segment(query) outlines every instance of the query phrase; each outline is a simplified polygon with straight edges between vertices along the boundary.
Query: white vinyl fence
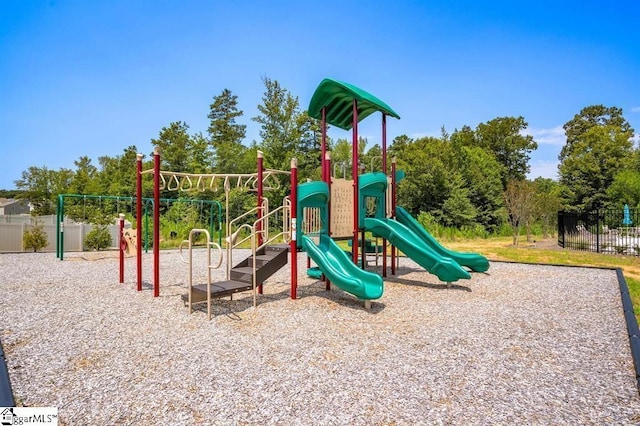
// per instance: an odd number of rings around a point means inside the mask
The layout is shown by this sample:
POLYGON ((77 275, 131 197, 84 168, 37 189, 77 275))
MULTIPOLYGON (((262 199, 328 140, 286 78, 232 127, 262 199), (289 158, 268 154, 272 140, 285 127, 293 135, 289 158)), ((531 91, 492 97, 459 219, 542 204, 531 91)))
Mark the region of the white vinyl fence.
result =
MULTIPOLYGON (((10 216, 0 215, 0 253, 15 252, 24 252, 23 245, 23 236, 25 232, 33 227, 37 223, 43 225, 43 229, 48 238, 48 245, 41 251, 48 252, 56 252, 56 216, 54 215, 35 217, 28 215, 12 215, 10 216)), ((84 243, 84 238, 94 227, 95 225, 73 222, 66 217, 63 223, 64 247, 64 252, 76 252, 85 250, 84 243)), ((112 240, 112 244, 111 248, 118 249, 119 233, 119 225, 110 225, 108 227, 112 240)))

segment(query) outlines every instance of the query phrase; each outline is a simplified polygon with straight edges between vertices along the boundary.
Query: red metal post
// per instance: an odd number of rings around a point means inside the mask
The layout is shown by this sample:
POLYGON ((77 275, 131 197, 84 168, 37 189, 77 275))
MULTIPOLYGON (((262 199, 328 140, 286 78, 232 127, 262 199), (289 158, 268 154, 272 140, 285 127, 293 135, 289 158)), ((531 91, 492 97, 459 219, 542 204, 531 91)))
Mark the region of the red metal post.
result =
POLYGON ((136 198, 136 252, 137 274, 137 291, 142 291, 142 201, 142 163, 143 155, 138 152, 137 157, 136 198))
POLYGON ((159 230, 160 224, 159 212, 160 206, 160 148, 155 146, 154 153, 154 196, 153 219, 153 253, 154 263, 153 267, 154 275, 154 297, 158 297, 160 288, 159 258, 160 242, 160 234, 159 230))
MULTIPOLYGON (((396 159, 394 156, 392 159, 391 171, 392 175, 392 196, 391 194, 392 200, 392 208, 391 217, 395 220, 396 200, 396 159)), ((396 266, 396 248, 392 244, 391 251, 391 274, 395 276, 396 270, 395 272, 396 266)))
POLYGON ((119 263, 119 283, 124 283, 124 262, 126 242, 123 235, 124 229, 124 214, 119 214, 119 246, 120 250, 119 263))
POLYGON ((353 111, 352 134, 352 167, 353 189, 353 201, 354 205, 353 210, 353 231, 352 254, 352 259, 355 264, 357 264, 358 258, 358 241, 359 219, 359 182, 358 175, 359 171, 358 162, 358 111, 357 100, 353 98, 353 111))
MULTIPOLYGON (((330 150, 325 152, 326 174, 326 182, 328 186, 329 194, 331 194, 331 154, 330 150)), ((331 197, 329 197, 327 208, 327 225, 326 223, 327 230, 327 234, 330 238, 331 234, 331 197)), ((331 288, 331 284, 329 279, 325 275, 325 287, 328 292, 331 288)))
POLYGON ((290 244, 291 264, 291 298, 296 300, 297 296, 297 219, 297 161, 294 157, 291 161, 291 176, 290 174, 291 186, 290 202, 291 210, 290 214, 291 220, 291 224, 290 228, 291 234, 290 244))
POLYGON ((257 172, 258 186, 257 190, 258 202, 258 210, 257 214, 258 220, 258 225, 257 229, 258 235, 258 246, 262 245, 263 241, 262 231, 263 229, 262 222, 260 221, 263 216, 262 205, 263 207, 263 173, 264 169, 263 162, 263 151, 257 151, 257 172))
MULTIPOLYGON (((263 226, 261 220, 264 214, 262 210, 263 204, 263 151, 257 151, 257 172, 258 186, 257 191, 258 195, 257 228, 257 241, 259 247, 263 244, 263 234, 262 236, 263 226)), ((263 295, 263 284, 261 281, 258 285, 258 293, 263 295)))
POLYGON ((326 107, 323 107, 321 111, 321 181, 327 182, 328 175, 327 174, 328 170, 326 164, 326 120, 326 107))
MULTIPOLYGON (((382 168, 383 172, 387 177, 387 142, 386 138, 387 134, 386 129, 386 114, 382 112, 382 168)), ((385 277, 387 276, 387 240, 383 238, 382 245, 383 258, 382 261, 382 276, 385 277)), ((385 195, 384 206, 383 206, 385 213, 385 219, 388 215, 386 199, 386 192, 385 195)))

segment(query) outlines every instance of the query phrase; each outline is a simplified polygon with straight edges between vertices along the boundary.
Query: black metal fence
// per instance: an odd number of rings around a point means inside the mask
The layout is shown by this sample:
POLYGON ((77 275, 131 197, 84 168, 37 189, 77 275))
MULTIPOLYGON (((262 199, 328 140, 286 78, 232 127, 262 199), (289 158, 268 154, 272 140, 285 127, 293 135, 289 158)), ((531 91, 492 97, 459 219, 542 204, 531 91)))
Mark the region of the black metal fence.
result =
POLYGON ((628 209, 626 215, 624 209, 601 209, 587 212, 576 212, 558 211, 558 245, 564 248, 602 253, 640 256, 640 212, 635 209, 628 209))

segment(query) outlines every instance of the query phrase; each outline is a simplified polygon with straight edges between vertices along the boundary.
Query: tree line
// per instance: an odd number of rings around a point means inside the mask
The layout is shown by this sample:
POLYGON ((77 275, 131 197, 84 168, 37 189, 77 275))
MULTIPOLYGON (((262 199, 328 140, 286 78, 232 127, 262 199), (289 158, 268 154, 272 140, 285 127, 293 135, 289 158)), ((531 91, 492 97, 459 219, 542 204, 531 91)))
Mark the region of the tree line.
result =
MULTIPOLYGON (((398 189, 399 204, 421 219, 422 224, 466 231, 474 236, 513 232, 515 243, 522 227, 529 233, 534 225, 545 234, 552 232, 559 209, 584 210, 612 207, 621 208, 625 203, 637 208, 640 203, 640 153, 634 142, 634 132, 620 108, 594 105, 584 108, 564 125, 566 141, 559 156, 558 181, 544 178, 528 180, 530 154, 538 147, 533 137, 525 133, 528 124, 523 117, 498 117, 473 127, 466 125, 450 133, 443 127, 438 137, 411 138, 405 135, 396 136, 390 144, 388 158, 397 157, 397 167, 407 172, 398 189)), ((257 150, 265 151, 265 167, 287 171, 291 157, 298 158, 300 181, 320 178, 320 123, 300 107, 299 100, 276 80, 264 77, 264 94, 258 107, 259 114, 251 119, 259 124, 259 141, 247 142, 243 111, 238 108, 237 96, 227 89, 214 96, 208 112, 209 125, 206 132, 190 133, 188 124, 182 121, 170 122, 150 143, 162 150, 162 170, 196 173, 255 173, 257 150)), ((75 169, 50 170, 46 167, 30 166, 16 182, 17 193, 10 194, 31 201, 36 215, 54 214, 58 193, 128 196, 135 195, 135 162, 138 149, 133 145, 126 148, 121 155, 99 157, 96 166, 88 156, 82 156, 74 162, 75 169)), ((336 177, 351 178, 351 143, 347 138, 334 140, 327 138, 336 177)), ((382 151, 379 145, 368 146, 367 139, 360 138, 358 145, 362 170, 381 171, 382 151)), ((238 212, 253 206, 254 201, 245 192, 233 191, 232 208, 238 212)), ((203 199, 221 199, 225 195, 205 192, 189 195, 203 199)), ((144 196, 152 196, 152 184, 150 179, 145 179, 144 196)), ((144 156, 144 169, 152 168, 152 155, 144 156)), ((282 198, 286 190, 282 189, 274 198, 282 198)), ((167 192, 162 197, 178 197, 167 192)))

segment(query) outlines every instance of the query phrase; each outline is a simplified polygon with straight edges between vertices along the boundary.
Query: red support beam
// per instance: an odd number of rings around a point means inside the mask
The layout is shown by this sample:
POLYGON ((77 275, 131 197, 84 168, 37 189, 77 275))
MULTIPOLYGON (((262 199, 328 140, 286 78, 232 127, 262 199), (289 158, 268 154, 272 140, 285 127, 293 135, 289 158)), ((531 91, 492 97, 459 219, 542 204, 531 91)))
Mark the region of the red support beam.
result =
POLYGON ((326 133, 327 129, 326 124, 326 107, 323 107, 321 111, 321 181, 327 182, 330 170, 327 168, 325 158, 326 160, 326 133))
MULTIPOLYGON (((326 182, 328 186, 329 194, 331 194, 331 152, 327 151, 325 154, 326 170, 327 173, 326 178, 326 182)), ((326 223, 327 231, 327 235, 331 237, 331 199, 329 196, 329 200, 327 206, 327 225, 326 223)), ((325 282, 325 287, 328 292, 331 288, 331 284, 330 281, 327 277, 323 275, 325 282)))
MULTIPOLYGON (((396 200, 396 159, 394 156, 392 159, 391 171, 392 175, 392 208, 391 217, 395 220, 396 200)), ((392 244, 391 251, 391 274, 395 276, 396 270, 396 248, 392 244)))
POLYGON ((136 187, 136 253, 137 275, 137 291, 142 291, 142 205, 143 201, 142 188, 142 164, 143 154, 138 153, 136 161, 137 166, 136 187))
POLYGON ((352 253, 352 259, 355 264, 357 264, 358 258, 358 242, 359 220, 359 182, 358 175, 359 171, 358 162, 358 111, 357 100, 353 98, 353 111, 352 134, 352 167, 353 189, 353 230, 352 253))
MULTIPOLYGON (((258 186, 257 191, 258 195, 257 228, 257 232, 258 236, 257 241, 260 247, 263 243, 263 225, 261 221, 262 217, 267 213, 262 211, 263 203, 263 173, 264 169, 263 160, 263 151, 257 151, 257 172, 258 186)), ((263 295, 263 284, 261 281, 258 285, 258 293, 263 295)))
POLYGON ((263 229, 262 222, 260 221, 263 216, 265 212, 262 211, 263 201, 263 178, 264 166, 263 151, 257 151, 257 172, 258 186, 257 191, 258 201, 258 210, 257 214, 258 218, 258 225, 257 229, 258 233, 258 246, 262 245, 263 241, 262 231, 263 229))
POLYGON ((290 210, 291 224, 290 228, 291 234, 290 245, 291 267, 291 299, 297 299, 297 234, 296 236, 297 228, 297 161, 294 157, 291 161, 291 173, 290 177, 291 181, 290 206, 291 212, 290 210))
POLYGON ((160 284, 159 261, 160 237, 159 229, 160 225, 159 211, 160 207, 160 148, 155 146, 154 153, 154 196, 153 219, 153 253, 154 263, 153 267, 154 277, 154 297, 159 297, 160 284))
MULTIPOLYGON (((382 168, 383 172, 387 177, 387 143, 386 118, 386 114, 382 113, 382 168)), ((387 240, 383 238, 382 245, 383 258, 382 259, 382 276, 385 277, 387 276, 387 240)), ((385 195, 385 201, 383 207, 385 211, 385 218, 387 217, 389 212, 387 211, 386 194, 385 195)))
POLYGON ((119 256, 119 283, 124 283, 124 261, 126 245, 126 242, 123 235, 124 231, 124 214, 119 214, 119 247, 120 251, 119 256))

